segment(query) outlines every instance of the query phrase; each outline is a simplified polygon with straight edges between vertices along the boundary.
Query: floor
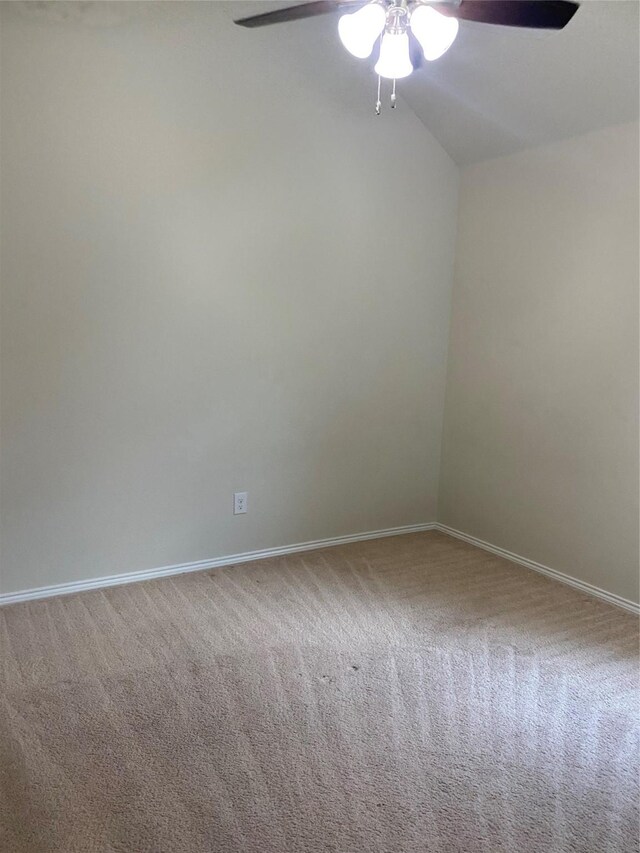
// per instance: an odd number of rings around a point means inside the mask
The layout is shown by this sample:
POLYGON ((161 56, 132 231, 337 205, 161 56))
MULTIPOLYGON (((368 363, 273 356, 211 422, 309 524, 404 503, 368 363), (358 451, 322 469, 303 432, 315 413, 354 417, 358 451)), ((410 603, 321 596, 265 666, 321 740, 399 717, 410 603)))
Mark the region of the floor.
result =
POLYGON ((2 654, 0 737, 0 849, 10 851, 177 853, 517 853, 628 853, 638 850, 638 621, 632 615, 436 531, 362 543, 8 607, 0 611, 2 654))

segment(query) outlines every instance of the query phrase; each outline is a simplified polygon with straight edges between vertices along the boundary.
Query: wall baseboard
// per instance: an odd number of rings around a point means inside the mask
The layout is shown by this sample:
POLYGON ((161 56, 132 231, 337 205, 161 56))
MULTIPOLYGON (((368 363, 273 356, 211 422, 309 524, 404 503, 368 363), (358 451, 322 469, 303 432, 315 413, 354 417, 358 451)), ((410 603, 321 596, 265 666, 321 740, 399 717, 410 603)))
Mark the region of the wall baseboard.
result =
POLYGON ((317 540, 188 563, 48 586, 10 593, 0 594, 0 606, 103 588, 197 571, 228 566, 262 559, 380 538, 427 531, 436 530, 556 580, 640 616, 640 605, 590 584, 489 543, 438 522, 430 522, 317 540))
POLYGON ((164 577, 179 574, 216 568, 278 556, 331 547, 361 541, 432 530, 436 527, 436 522, 429 522, 311 541, 273 548, 220 557, 212 559, 108 576, 87 580, 66 583, 9 593, 0 594, 0 606, 80 592, 164 577))
POLYGON ((640 605, 634 602, 561 572, 550 568, 527 558, 520 556, 438 522, 434 527, 439 531, 508 560, 512 562, 545 575, 564 584, 571 586, 587 594, 598 598, 636 614, 640 616, 640 605))

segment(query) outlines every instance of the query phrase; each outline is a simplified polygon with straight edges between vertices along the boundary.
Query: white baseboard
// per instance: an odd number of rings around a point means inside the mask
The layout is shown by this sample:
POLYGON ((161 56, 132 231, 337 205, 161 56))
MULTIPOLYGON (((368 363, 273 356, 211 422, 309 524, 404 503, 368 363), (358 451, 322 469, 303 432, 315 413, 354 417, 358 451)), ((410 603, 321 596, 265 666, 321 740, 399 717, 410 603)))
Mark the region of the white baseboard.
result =
POLYGON ((424 531, 437 530, 522 566, 533 570, 640 616, 640 605, 573 577, 437 522, 430 522, 318 540, 188 563, 174 565, 74 582, 66 583, 9 593, 0 594, 0 606, 46 598, 191 572, 227 566, 272 557, 331 547, 344 544, 424 531))
POLYGON ((0 606, 33 600, 74 593, 202 570, 220 567, 283 555, 296 553, 373 539, 426 531, 436 528, 435 522, 429 522, 354 534, 232 555, 211 559, 97 578, 42 587, 11 593, 0 594, 0 606))
POLYGON ((640 605, 569 575, 545 566, 527 558, 520 556, 438 522, 435 525, 435 529, 522 566, 543 574, 555 580, 573 587, 585 593, 598 598, 636 614, 640 616, 640 605))

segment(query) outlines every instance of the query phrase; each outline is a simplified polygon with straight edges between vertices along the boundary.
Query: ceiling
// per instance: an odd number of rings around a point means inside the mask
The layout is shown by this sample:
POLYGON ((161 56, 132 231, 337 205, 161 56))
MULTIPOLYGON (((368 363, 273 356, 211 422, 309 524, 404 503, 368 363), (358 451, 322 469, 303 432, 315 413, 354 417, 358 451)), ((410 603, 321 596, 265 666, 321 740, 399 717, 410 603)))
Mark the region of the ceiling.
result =
POLYGON ((591 0, 583 3, 573 19, 564 30, 535 32, 469 23, 461 24, 458 38, 448 53, 439 61, 428 63, 409 79, 403 89, 403 96, 421 120, 459 164, 466 164, 638 118, 639 97, 639 3, 634 0, 591 0))
MULTIPOLYGON (((562 32, 530 31, 462 22, 456 43, 442 59, 424 66, 398 85, 400 96, 458 164, 463 165, 639 118, 639 0, 585 0, 569 25, 562 32)), ((338 42, 336 16, 329 16, 245 31, 247 38, 273 38, 279 46, 285 32, 295 60, 313 62, 316 74, 325 74, 318 57, 318 46, 324 51, 325 65, 338 66, 343 75, 356 74, 360 85, 363 62, 350 57, 338 42), (298 52, 298 42, 306 47, 298 52)), ((291 3, 266 1, 225 3, 235 18, 291 5, 291 3)))
MULTIPOLYGON (((409 107, 458 164, 463 165, 639 118, 639 57, 640 0, 582 0, 580 9, 565 29, 558 32, 524 30, 462 22, 457 40, 445 56, 398 82, 400 109, 409 107)), ((126 25, 156 27, 159 21, 194 19, 208 29, 212 51, 222 44, 242 52, 247 74, 259 71, 258 55, 272 57, 274 65, 285 65, 301 84, 306 96, 334 99, 351 110, 373 113, 376 82, 372 60, 355 60, 342 46, 337 35, 337 14, 256 29, 235 27, 232 19, 291 5, 291 0, 237 0, 216 3, 36 2, 1 4, 38 23, 120 28, 126 25)), ((393 120, 395 116, 386 114, 380 120, 393 120)))

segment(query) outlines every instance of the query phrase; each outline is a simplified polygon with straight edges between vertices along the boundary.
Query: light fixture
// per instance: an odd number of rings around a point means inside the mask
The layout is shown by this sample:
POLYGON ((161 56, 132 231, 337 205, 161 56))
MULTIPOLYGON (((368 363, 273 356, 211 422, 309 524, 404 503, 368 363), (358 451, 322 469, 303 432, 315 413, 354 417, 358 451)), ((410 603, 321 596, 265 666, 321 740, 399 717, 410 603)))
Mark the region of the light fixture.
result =
POLYGON ((355 57, 364 59, 370 56, 376 41, 386 26, 386 10, 378 1, 368 4, 353 14, 346 14, 339 19, 338 30, 340 38, 345 48, 355 57))
POLYGON ((374 69, 378 77, 378 94, 376 104, 376 113, 381 114, 381 78, 392 80, 391 106, 396 107, 396 80, 409 76, 414 69, 411 54, 410 34, 416 39, 422 49, 425 59, 432 61, 443 55, 456 38, 459 25, 455 17, 438 12, 430 6, 429 0, 372 0, 354 13, 344 15, 339 19, 338 32, 343 45, 355 57, 365 59, 371 55, 379 38, 379 54, 374 69))
POLYGON ((420 4, 411 11, 410 24, 411 30, 423 49, 425 59, 432 61, 442 56, 451 46, 457 35, 460 24, 456 18, 444 16, 431 7, 420 4))
POLYGON ((379 76, 390 79, 399 79, 409 76, 414 70, 410 60, 409 47, 409 37, 407 32, 385 32, 382 39, 379 58, 374 69, 379 76))

